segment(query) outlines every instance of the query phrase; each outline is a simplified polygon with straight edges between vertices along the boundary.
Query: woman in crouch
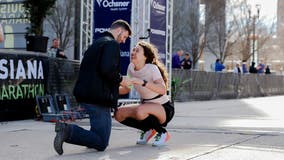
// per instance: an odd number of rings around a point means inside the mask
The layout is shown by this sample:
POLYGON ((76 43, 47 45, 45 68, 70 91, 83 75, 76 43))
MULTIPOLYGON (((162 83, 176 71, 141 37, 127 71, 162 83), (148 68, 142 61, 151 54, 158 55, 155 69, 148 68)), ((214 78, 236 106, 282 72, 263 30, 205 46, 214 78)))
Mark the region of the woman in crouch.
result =
MULTIPOLYGON (((131 82, 135 89, 139 93, 141 100, 141 104, 131 105, 119 107, 114 116, 117 121, 128 126, 136 128, 141 130, 141 134, 137 144, 146 144, 151 138, 155 136, 155 140, 152 145, 155 146, 162 146, 170 139, 170 135, 165 128, 174 115, 174 106, 170 101, 167 95, 166 96, 168 79, 167 78, 167 73, 162 63, 158 59, 158 50, 153 45, 149 43, 144 41, 140 41, 133 49, 131 53, 131 62, 129 66, 127 72, 131 79, 131 82)), ((119 90, 120 94, 126 94, 130 92, 131 88, 128 86, 121 86, 119 90)))

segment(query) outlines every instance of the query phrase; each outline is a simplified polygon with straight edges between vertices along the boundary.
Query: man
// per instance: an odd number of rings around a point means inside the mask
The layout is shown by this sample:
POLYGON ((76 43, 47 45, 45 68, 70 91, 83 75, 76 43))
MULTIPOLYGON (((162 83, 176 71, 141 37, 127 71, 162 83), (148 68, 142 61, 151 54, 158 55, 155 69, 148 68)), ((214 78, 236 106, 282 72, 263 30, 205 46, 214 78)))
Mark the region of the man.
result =
POLYGON ((181 66, 180 58, 183 54, 185 52, 181 49, 180 48, 174 56, 173 54, 172 61, 172 68, 179 68, 180 70, 181 66))
POLYGON ((257 70, 255 66, 255 62, 252 62, 250 68, 249 69, 249 73, 257 73, 257 70))
POLYGON ((222 72, 222 70, 226 67, 221 63, 220 59, 216 59, 215 66, 215 72, 222 72))
POLYGON ((185 53, 185 58, 181 61, 181 65, 183 69, 191 69, 192 65, 192 62, 190 58, 190 54, 189 53, 185 53))
POLYGON ((56 38, 54 40, 53 38, 52 45, 53 46, 51 46, 49 51, 48 52, 49 56, 54 57, 67 59, 67 58, 64 53, 64 50, 59 48, 60 42, 60 40, 56 38))
POLYGON ((63 142, 84 146, 95 149, 99 151, 104 151, 108 145, 111 131, 111 108, 117 107, 119 91, 119 85, 126 85, 130 84, 130 80, 126 77, 122 77, 120 73, 120 49, 119 43, 125 43, 126 39, 131 35, 131 29, 128 23, 123 20, 118 20, 113 22, 109 31, 105 32, 102 37, 96 40, 86 51, 80 67, 79 75, 73 91, 77 101, 80 105, 89 114, 91 130, 85 130, 85 129, 73 124, 68 124, 57 122, 54 130, 57 132, 54 142, 54 149, 59 155, 63 154, 63 147, 62 149, 63 142))

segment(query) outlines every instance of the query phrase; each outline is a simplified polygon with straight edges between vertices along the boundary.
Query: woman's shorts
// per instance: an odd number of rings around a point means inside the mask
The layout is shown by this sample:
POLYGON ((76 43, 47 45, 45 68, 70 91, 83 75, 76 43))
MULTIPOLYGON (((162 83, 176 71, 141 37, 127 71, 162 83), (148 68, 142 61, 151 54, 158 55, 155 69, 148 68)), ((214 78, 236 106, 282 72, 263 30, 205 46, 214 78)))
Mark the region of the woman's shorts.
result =
POLYGON ((162 124, 162 126, 166 127, 168 123, 169 122, 170 122, 173 117, 175 112, 173 103, 172 103, 169 101, 161 105, 164 107, 166 115, 166 119, 165 123, 162 124))

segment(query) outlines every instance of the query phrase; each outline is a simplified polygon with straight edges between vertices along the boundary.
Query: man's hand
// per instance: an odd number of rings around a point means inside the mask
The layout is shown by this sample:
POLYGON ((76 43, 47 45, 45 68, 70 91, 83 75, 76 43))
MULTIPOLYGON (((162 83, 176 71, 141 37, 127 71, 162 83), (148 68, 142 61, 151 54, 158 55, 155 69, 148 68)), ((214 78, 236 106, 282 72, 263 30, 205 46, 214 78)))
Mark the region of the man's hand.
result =
POLYGON ((141 79, 137 78, 132 77, 134 78, 131 78, 131 79, 132 84, 136 84, 141 85, 145 82, 141 79))
POLYGON ((120 84, 122 86, 127 86, 132 85, 131 79, 129 77, 125 76, 123 76, 123 78, 120 84))

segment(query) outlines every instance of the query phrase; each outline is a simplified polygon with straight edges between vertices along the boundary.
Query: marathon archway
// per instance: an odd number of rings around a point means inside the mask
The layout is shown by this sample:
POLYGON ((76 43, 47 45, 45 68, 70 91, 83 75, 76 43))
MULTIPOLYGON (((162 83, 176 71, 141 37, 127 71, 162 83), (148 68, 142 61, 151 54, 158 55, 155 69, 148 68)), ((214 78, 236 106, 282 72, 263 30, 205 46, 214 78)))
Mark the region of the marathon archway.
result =
MULTIPOLYGON (((156 45, 159 51, 159 55, 161 59, 164 63, 169 73, 169 84, 171 84, 171 61, 172 39, 172 11, 173 9, 172 0, 145 0, 141 1, 133 0, 95 0, 94 3, 94 11, 93 36, 93 40, 100 36, 98 35, 101 33, 108 30, 108 28, 114 20, 121 19, 128 21, 131 25, 133 32, 133 34, 130 39, 127 40, 126 44, 121 45, 121 73, 126 75, 127 68, 130 61, 130 48, 133 48, 139 40, 143 40, 148 41, 156 45)), ((169 95, 170 93, 170 87, 169 89, 169 95)))

